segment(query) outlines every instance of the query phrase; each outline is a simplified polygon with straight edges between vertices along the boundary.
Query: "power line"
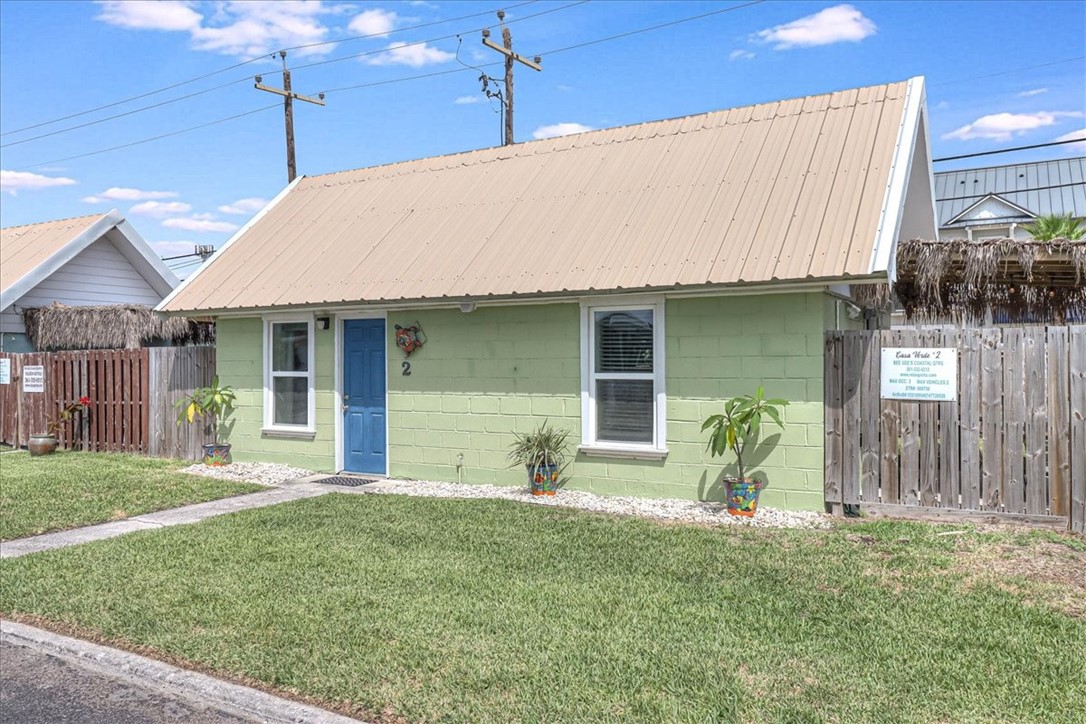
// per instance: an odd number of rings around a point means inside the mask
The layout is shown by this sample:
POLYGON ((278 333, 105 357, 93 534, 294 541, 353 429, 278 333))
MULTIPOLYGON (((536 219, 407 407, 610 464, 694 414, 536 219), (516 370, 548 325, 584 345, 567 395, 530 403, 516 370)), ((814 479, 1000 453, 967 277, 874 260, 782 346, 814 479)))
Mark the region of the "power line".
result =
MULTIPOLYGON (((27 143, 103 123, 193 98, 218 90, 249 81, 251 77, 247 76, 206 89, 198 91, 103 118, 55 130, 50 132, 0 145, 0 149, 27 143)), ((287 72, 368 56, 388 53, 390 49, 384 48, 326 60, 287 68, 287 72)), ((526 16, 515 20, 525 20, 556 12, 589 2, 589 0, 578 0, 580 1, 526 16)), ((474 14, 448 20, 418 25, 389 32, 399 32, 476 17, 482 13, 474 14)), ((461 33, 454 34, 407 43, 397 47, 408 47, 436 42, 459 36, 461 33)), ((300 46, 295 46, 305 48, 342 42, 349 40, 388 35, 386 34, 369 34, 333 41, 328 41, 300 46)), ((0 134, 0 136, 49 124, 57 121, 52 121, 0 134)), ((510 7, 518 7, 540 1, 538 0, 531 0, 510 7)), ((463 31, 463 33, 476 32, 479 28, 463 31)), ((71 118, 82 114, 75 114, 65 118, 71 118)), ((239 66, 235 65, 226 70, 232 69, 239 66)), ((100 110, 105 107, 101 107, 94 110, 100 110)), ((176 87, 182 83, 170 87, 176 87)), ((144 95, 152 95, 156 92, 144 95)), ((283 52, 292 48, 287 48, 283 52)), ((122 103, 127 101, 117 102, 122 103)))
MULTIPOLYGON (((540 53, 545 56, 611 41, 704 18, 763 3, 767 0, 755 0, 746 3, 659 24, 540 53)), ((25 169, 87 157, 146 143, 229 121, 276 107, 275 104, 203 124, 121 145, 69 157, 42 162, 21 167, 25 169)), ((458 73, 466 72, 468 68, 453 69, 329 89, 321 91, 327 94, 410 81, 458 73)), ((547 12, 583 4, 589 0, 582 0, 547 12)), ((489 63, 481 67, 490 67, 502 63, 489 63)), ((349 59, 345 57, 324 63, 349 59)), ((527 16, 509 21, 529 19, 527 16)), ((310 67, 308 64, 290 69, 310 67)))
POLYGON ((275 108, 281 108, 279 103, 273 104, 187 128, 115 146, 86 153, 38 163, 32 166, 22 167, 25 169, 83 158, 126 148, 186 133, 237 119, 275 108))
MULTIPOLYGON (((297 70, 326 65, 368 56, 385 54, 391 51, 387 48, 368 51, 294 66, 290 70, 297 70)), ((565 5, 516 18, 508 20, 506 24, 528 20, 588 3, 591 0, 576 0, 565 5)), ((434 38, 406 43, 399 47, 408 47, 447 40, 486 29, 486 27, 479 27, 434 38)), ((757 0, 758 3, 766 0, 757 0)))
MULTIPOLYGON (((220 69, 157 89, 75 113, 0 133, 1 136, 18 133, 78 117, 155 95, 217 75, 267 58, 269 54, 263 54, 220 69)), ((373 33, 282 48, 286 51, 298 50, 376 37, 386 37, 392 34, 406 32, 491 14, 493 10, 393 29, 385 33, 373 33)), ((506 10, 534 4, 540 0, 529 0, 505 7, 506 10)), ((247 80, 246 77, 208 90, 214 90, 247 80)), ((191 95, 174 100, 183 100, 191 95)), ((155 105, 147 108, 159 107, 155 105)))
POLYGON ((553 50, 543 52, 539 55, 548 56, 601 43, 623 38, 638 34, 668 27, 748 7, 762 3, 767 0, 753 0, 742 4, 725 8, 640 29, 626 32, 553 50))
POLYGON ((932 159, 932 163, 935 163, 977 157, 1007 153, 1024 150, 1028 150, 1040 148, 1056 146, 1073 143, 1081 143, 1086 142, 1086 136, 1083 137, 1037 144, 1009 148, 952 156, 932 159))
POLYGON ((991 195, 1002 196, 1047 190, 1081 186, 1086 186, 1086 181, 1076 182, 1038 187, 1019 189, 1009 189, 1005 191, 991 191, 985 193, 934 199, 937 202, 942 202, 964 200, 979 198, 983 198, 991 195))
POLYGON ((945 85, 1000 76, 1027 70, 1031 70, 1081 60, 1086 59, 1086 56, 1079 56, 1071 58, 1063 59, 1030 66, 1013 68, 988 74, 962 78, 933 84, 929 87, 940 87, 945 85))

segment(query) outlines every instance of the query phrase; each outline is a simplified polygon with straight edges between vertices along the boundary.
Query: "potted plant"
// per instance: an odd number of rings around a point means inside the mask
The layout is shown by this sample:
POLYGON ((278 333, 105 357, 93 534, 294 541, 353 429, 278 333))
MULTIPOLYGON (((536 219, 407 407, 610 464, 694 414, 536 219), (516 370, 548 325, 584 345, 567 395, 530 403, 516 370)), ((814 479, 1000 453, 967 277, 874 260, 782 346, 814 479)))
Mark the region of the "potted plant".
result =
POLYGON ((211 431, 213 442, 202 445, 204 465, 217 466, 228 464, 231 445, 220 440, 220 425, 234 408, 235 394, 230 386, 219 386, 219 380, 216 375, 210 386, 199 388, 175 404, 179 409, 177 424, 185 422, 192 424, 198 416, 206 421, 211 431))
POLYGON ((551 427, 546 420, 533 431, 523 435, 517 434, 508 455, 513 467, 522 465, 526 468, 532 495, 555 495, 559 476, 565 466, 568 453, 568 430, 561 430, 551 427))
POLYGON ((759 495, 765 483, 746 476, 746 469, 743 456, 751 443, 756 445, 765 415, 783 429, 780 408, 789 405, 784 399, 764 399, 763 387, 758 387, 754 396, 748 395, 732 398, 725 403, 724 413, 710 416, 702 425, 702 431, 711 430, 707 448, 713 457, 725 454, 729 449, 736 454, 738 477, 726 477, 728 513, 735 516, 751 517, 755 515, 759 495))
POLYGON ((29 435, 27 448, 31 456, 40 456, 54 453, 58 446, 57 438, 61 425, 71 419, 75 414, 84 410, 90 403, 89 397, 81 396, 78 400, 65 406, 62 402, 58 402, 58 411, 56 415, 47 418, 46 432, 29 435))

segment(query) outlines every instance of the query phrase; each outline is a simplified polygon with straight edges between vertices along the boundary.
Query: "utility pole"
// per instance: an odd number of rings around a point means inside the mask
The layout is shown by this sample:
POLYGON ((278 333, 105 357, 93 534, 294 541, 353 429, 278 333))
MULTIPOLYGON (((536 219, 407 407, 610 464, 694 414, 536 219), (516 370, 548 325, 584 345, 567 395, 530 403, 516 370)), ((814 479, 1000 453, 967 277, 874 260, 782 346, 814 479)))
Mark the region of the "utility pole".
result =
POLYGON ((509 30, 504 24, 505 13, 499 9, 497 15, 501 25, 503 45, 499 46, 489 39, 490 33, 489 29, 484 29, 482 41, 484 45, 503 54, 505 58, 505 88, 503 101, 505 109, 505 124, 504 145, 512 145, 514 141, 514 131, 513 76, 514 60, 537 71, 541 71, 541 57, 536 55, 532 61, 513 52, 511 34, 509 30))
POLYGON ((296 176, 295 147, 293 121, 293 100, 295 99, 323 106, 324 93, 319 93, 317 99, 295 93, 292 91, 290 71, 287 69, 285 59, 287 51, 281 50, 279 54, 283 64, 283 90, 263 85, 261 76, 256 76, 254 87, 260 90, 284 96, 284 103, 288 183, 292 182, 296 176))

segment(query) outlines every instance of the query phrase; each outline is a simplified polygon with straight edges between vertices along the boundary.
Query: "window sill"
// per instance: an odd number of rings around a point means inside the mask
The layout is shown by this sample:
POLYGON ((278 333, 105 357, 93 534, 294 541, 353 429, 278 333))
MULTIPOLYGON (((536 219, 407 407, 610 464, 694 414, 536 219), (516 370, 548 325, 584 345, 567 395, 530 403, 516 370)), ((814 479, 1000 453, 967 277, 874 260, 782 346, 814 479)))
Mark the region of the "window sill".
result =
POLYGON ((578 446, 578 452, 587 456, 596 457, 618 458, 648 460, 665 460, 668 454, 668 449, 622 447, 596 444, 592 445, 582 445, 578 446))
POLYGON ((262 428, 261 435, 264 438, 275 438, 302 439, 311 440, 315 438, 316 430, 304 429, 272 428, 262 428))

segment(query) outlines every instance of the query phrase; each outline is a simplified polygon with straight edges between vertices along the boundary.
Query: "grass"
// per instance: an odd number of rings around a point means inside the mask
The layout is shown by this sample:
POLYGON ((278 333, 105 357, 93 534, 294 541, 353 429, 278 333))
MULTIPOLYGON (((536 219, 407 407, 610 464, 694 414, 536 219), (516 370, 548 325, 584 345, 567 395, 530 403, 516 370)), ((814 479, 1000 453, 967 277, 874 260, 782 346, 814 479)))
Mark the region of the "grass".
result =
POLYGON ((977 532, 939 537, 942 527, 914 523, 864 523, 829 531, 782 531, 673 525, 512 503, 335 494, 1 562, 0 612, 11 617, 39 620, 314 699, 375 721, 497 721, 1080 722, 1086 719, 1086 621, 1076 605, 1084 600, 1085 555, 1058 536, 977 532), (1017 566, 1040 556, 1052 564, 1019 578, 1017 566))
POLYGON ((157 459, 112 453, 59 452, 53 455, 33 458, 27 454, 12 452, 0 456, 0 541, 124 518, 149 512, 261 490, 260 486, 230 482, 179 472, 191 462, 157 459))

